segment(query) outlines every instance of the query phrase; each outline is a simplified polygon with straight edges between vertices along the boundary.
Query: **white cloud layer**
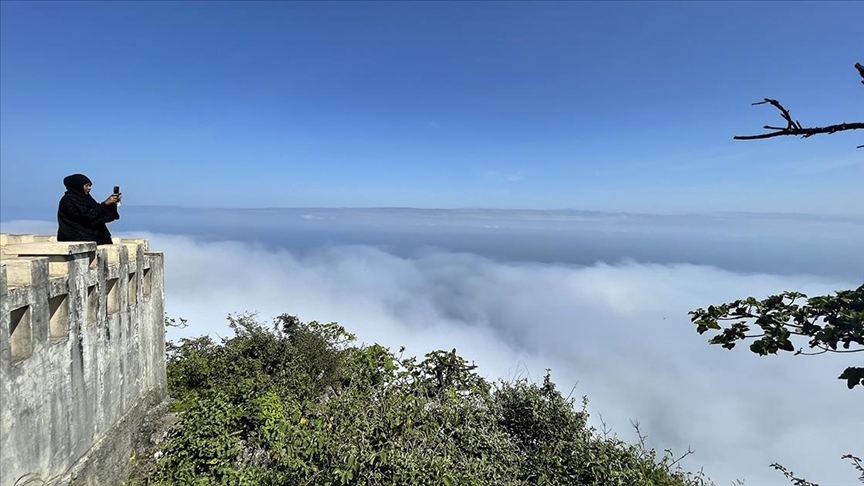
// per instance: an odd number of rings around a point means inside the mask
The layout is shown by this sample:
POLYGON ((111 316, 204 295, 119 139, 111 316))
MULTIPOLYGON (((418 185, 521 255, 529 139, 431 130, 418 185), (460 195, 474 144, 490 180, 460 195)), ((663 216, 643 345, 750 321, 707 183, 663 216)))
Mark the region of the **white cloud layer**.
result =
MULTIPOLYGON (((749 295, 762 296, 793 288, 814 296, 861 284, 806 277, 737 274, 707 266, 643 264, 628 262, 581 267, 546 264, 504 264, 475 255, 430 251, 405 259, 365 246, 324 247, 303 257, 239 242, 201 243, 187 237, 135 234, 150 238, 151 248, 166 252, 167 313, 189 319, 190 326, 171 335, 228 334, 226 315, 256 310, 264 320, 286 311, 305 320, 338 321, 365 342, 378 342, 394 349, 406 344, 408 353, 421 355, 433 349, 452 349, 479 365, 479 371, 491 379, 528 374, 537 381, 549 367, 554 380, 566 395, 576 383, 575 396, 588 395, 593 424, 599 424, 599 414, 622 438, 635 439, 628 420, 639 420, 651 446, 683 453, 690 445, 697 453, 683 461, 689 470, 703 469, 721 485, 740 477, 750 486, 790 484, 767 465, 778 461, 806 478, 824 485, 855 484, 856 472, 839 457, 844 453, 864 454, 864 397, 860 388, 850 392, 837 377, 844 367, 861 362, 861 356, 757 357, 744 347, 729 351, 708 344, 689 321, 687 311, 749 295)), ((18 222, 14 230, 49 232, 54 230, 18 222)))
POLYGON ((455 347, 462 356, 477 362, 480 372, 493 379, 528 373, 537 380, 549 366, 558 385, 566 394, 577 381, 576 395, 588 394, 595 420, 598 412, 622 436, 633 439, 628 420, 638 418, 653 447, 684 452, 690 445, 697 453, 686 465, 695 469, 701 466, 721 483, 742 477, 751 485, 787 484, 780 474, 767 467, 775 460, 822 484, 847 484, 855 479, 854 471, 839 459, 843 453, 864 453, 864 419, 861 390, 849 391, 836 377, 851 361, 837 356, 759 358, 745 348, 728 351, 707 344, 690 323, 686 311, 748 295, 765 295, 791 288, 817 294, 852 287, 852 283, 760 275, 742 276, 709 267, 628 263, 581 268, 538 264, 500 264, 475 255, 431 252, 412 259, 400 258, 369 247, 328 247, 300 259, 288 251, 270 251, 239 243, 199 244, 188 238, 153 235, 152 246, 166 251, 168 312, 191 319, 189 333, 227 333, 225 317, 229 312, 258 311, 263 319, 284 312, 296 314, 303 320, 338 321, 366 342, 379 342, 395 349, 405 344, 411 354, 455 347))

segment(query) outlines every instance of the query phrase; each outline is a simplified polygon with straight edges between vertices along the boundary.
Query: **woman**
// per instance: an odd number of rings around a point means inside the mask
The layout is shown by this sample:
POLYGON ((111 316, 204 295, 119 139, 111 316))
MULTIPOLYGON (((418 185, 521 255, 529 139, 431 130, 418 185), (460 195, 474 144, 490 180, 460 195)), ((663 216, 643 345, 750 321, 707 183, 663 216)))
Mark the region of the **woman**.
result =
POLYGON ((120 219, 117 206, 121 199, 120 194, 113 194, 100 204, 90 194, 92 183, 88 177, 82 174, 75 174, 65 177, 63 182, 67 190, 59 202, 58 215, 58 227, 57 241, 94 241, 97 245, 112 244, 112 239, 106 223, 120 219))

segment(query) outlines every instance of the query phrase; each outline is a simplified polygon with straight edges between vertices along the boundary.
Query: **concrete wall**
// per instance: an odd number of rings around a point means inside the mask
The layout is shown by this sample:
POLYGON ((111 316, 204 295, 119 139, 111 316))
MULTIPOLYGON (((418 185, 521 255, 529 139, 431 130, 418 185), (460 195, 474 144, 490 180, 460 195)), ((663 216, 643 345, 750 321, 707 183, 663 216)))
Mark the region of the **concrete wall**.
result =
POLYGON ((163 253, 149 251, 147 240, 116 240, 112 246, 89 243, 57 243, 52 236, 0 235, 0 486, 13 485, 29 474, 56 484, 113 484, 124 478, 129 465, 132 441, 126 439, 152 406, 166 399, 164 348, 164 294, 163 253))

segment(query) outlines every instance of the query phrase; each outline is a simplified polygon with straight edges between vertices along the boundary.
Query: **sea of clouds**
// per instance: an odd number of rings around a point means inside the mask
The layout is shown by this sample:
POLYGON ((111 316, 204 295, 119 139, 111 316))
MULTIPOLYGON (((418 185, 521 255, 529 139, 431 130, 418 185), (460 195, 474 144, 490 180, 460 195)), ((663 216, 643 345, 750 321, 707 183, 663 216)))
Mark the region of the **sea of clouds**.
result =
MULTIPOLYGON (((245 241, 207 241, 188 235, 136 231, 127 235, 149 238, 151 249, 165 252, 167 313, 190 320, 188 329, 172 329, 169 338, 205 334, 228 336, 227 314, 257 311, 262 321, 287 311, 305 320, 338 321, 365 343, 378 342, 396 350, 404 344, 409 354, 422 355, 433 349, 452 349, 479 366, 478 371, 490 379, 524 377, 539 381, 548 367, 562 392, 588 396, 594 426, 601 417, 621 438, 636 440, 629 420, 638 420, 650 446, 682 454, 690 447, 696 452, 682 462, 690 470, 702 469, 721 485, 742 478, 750 486, 790 484, 768 465, 777 461, 804 477, 824 485, 856 484, 857 473, 839 457, 845 453, 864 454, 864 396, 860 388, 850 392, 837 377, 846 366, 863 363, 861 355, 782 356, 758 357, 742 346, 731 351, 707 344, 707 336, 697 335, 687 311, 751 295, 761 297, 787 290, 799 290, 814 296, 862 284, 844 277, 734 272, 713 266, 682 263, 646 263, 624 259, 583 265, 495 260, 478 254, 426 248, 402 256, 366 244, 323 244, 306 251, 245 241)), ((29 221, 3 222, 2 232, 54 233, 54 224, 29 221)))

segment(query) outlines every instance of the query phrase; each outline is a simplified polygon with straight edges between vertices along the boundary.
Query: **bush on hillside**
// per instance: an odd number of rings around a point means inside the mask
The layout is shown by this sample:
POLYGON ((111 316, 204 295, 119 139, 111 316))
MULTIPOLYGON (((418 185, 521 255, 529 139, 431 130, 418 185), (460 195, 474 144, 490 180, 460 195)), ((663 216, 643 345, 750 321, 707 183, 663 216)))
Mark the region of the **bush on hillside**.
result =
POLYGON ((355 346, 353 336, 336 323, 300 322, 295 316, 281 315, 269 328, 247 314, 228 318, 235 336, 217 342, 206 336, 168 344, 168 381, 173 411, 180 417, 155 455, 158 459, 138 481, 148 484, 178 484, 465 485, 581 484, 586 485, 709 485, 701 474, 683 473, 668 452, 659 459, 653 450, 604 436, 587 426, 586 399, 579 410, 557 390, 547 373, 541 385, 521 380, 490 384, 454 351, 432 351, 423 359, 398 357, 380 345, 355 346))

